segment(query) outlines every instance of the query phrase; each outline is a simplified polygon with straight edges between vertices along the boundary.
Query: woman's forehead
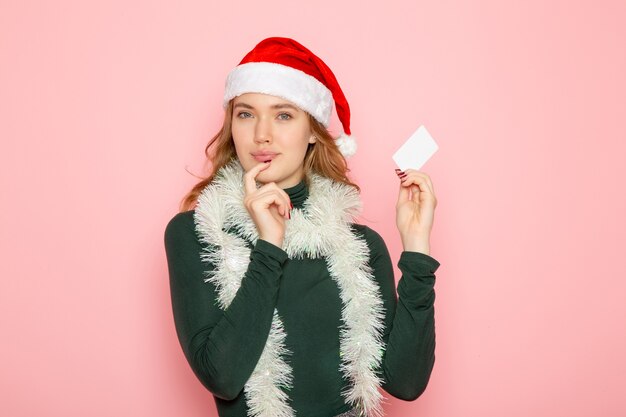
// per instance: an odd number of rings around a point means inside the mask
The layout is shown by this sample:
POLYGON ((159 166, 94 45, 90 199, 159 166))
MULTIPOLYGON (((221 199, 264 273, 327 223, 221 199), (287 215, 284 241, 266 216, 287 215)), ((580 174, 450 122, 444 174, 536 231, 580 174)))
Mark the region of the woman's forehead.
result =
POLYGON ((244 103, 253 106, 258 105, 262 105, 271 107, 275 107, 278 105, 290 105, 299 109, 301 108, 294 103, 281 97, 262 93, 247 93, 237 96, 234 100, 234 104, 244 103))

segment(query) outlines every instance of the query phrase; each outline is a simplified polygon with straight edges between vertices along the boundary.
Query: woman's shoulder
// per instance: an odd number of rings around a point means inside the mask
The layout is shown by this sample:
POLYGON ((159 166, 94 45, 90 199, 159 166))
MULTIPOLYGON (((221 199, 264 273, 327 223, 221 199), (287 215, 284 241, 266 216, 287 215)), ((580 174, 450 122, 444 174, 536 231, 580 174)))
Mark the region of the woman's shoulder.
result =
POLYGON ((165 228, 165 241, 171 243, 184 240, 188 240, 191 238, 196 238, 194 215, 194 209, 177 213, 169 220, 165 228))
POLYGON ((179 212, 174 215, 168 222, 166 226, 166 230, 172 228, 177 229, 183 227, 188 227, 194 224, 194 210, 189 210, 187 211, 179 212))
POLYGON ((370 249, 377 248, 386 247, 384 240, 380 234, 369 226, 357 223, 352 223, 350 226, 355 233, 366 241, 370 249))

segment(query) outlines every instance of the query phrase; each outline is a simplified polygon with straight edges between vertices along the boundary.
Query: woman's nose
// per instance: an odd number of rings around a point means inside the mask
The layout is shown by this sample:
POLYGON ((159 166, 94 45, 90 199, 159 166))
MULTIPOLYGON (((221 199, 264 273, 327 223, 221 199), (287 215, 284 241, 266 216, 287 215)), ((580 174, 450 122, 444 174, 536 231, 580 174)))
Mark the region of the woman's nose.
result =
POLYGON ((271 121, 260 119, 259 120, 256 126, 255 133, 255 142, 260 143, 270 142, 272 139, 271 125, 271 121))

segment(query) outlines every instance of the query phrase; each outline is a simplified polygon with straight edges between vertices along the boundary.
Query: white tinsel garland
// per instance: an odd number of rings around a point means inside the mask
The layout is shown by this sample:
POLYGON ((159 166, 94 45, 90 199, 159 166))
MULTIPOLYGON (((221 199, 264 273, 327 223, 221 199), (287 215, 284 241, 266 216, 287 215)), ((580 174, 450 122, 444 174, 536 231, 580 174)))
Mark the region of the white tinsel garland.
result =
MULTIPOLYGON (((382 417, 381 395, 378 388, 382 382, 375 371, 380 366, 384 349, 382 337, 384 326, 384 309, 380 293, 369 266, 369 251, 365 241, 354 234, 349 227, 361 210, 360 198, 354 188, 311 173, 309 196, 301 209, 293 209, 286 227, 283 248, 290 258, 325 257, 330 275, 338 285, 342 302, 342 327, 340 331, 341 370, 350 383, 343 395, 347 402, 361 410, 365 416, 382 417)), ((246 244, 246 240, 254 244, 258 238, 257 229, 244 206, 243 169, 236 159, 220 170, 210 185, 205 188, 199 197, 194 216, 196 227, 202 241, 208 244, 201 257, 215 266, 206 279, 217 287, 219 305, 223 310, 229 305, 239 288, 249 262, 250 250, 246 244), (235 229, 243 238, 224 232, 235 229)), ((251 376, 245 385, 244 392, 251 417, 286 417, 296 415, 288 403, 289 397, 282 389, 292 387, 292 369, 285 359, 289 353, 284 344, 286 333, 279 315, 276 309, 267 343, 251 376)))

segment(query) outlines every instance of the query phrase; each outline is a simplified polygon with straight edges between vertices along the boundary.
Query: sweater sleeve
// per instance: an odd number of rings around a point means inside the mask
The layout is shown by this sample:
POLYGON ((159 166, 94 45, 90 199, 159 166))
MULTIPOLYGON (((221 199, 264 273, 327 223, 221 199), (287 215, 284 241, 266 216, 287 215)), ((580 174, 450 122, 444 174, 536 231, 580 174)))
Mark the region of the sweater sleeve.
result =
POLYGON ((396 290, 392 265, 388 250, 381 236, 370 228, 364 226, 366 239, 370 250, 370 262, 384 301, 385 311, 385 323, 384 340, 386 347, 379 375, 383 378, 383 389, 396 398, 412 401, 419 397, 426 388, 434 365, 435 357, 434 288, 436 271, 441 264, 431 256, 416 252, 402 251, 398 264, 402 276, 396 290))
POLYGON ((241 282, 241 286, 228 308, 222 311, 216 301, 217 290, 214 285, 205 281, 205 272, 215 267, 200 258, 204 243, 200 242, 196 234, 192 210, 175 215, 166 226, 164 238, 169 274, 171 299, 177 335, 185 356, 195 374, 205 387, 217 397, 231 401, 238 396, 255 367, 266 343, 277 299, 282 267, 288 255, 279 247, 260 239, 252 249, 248 269, 241 282))

